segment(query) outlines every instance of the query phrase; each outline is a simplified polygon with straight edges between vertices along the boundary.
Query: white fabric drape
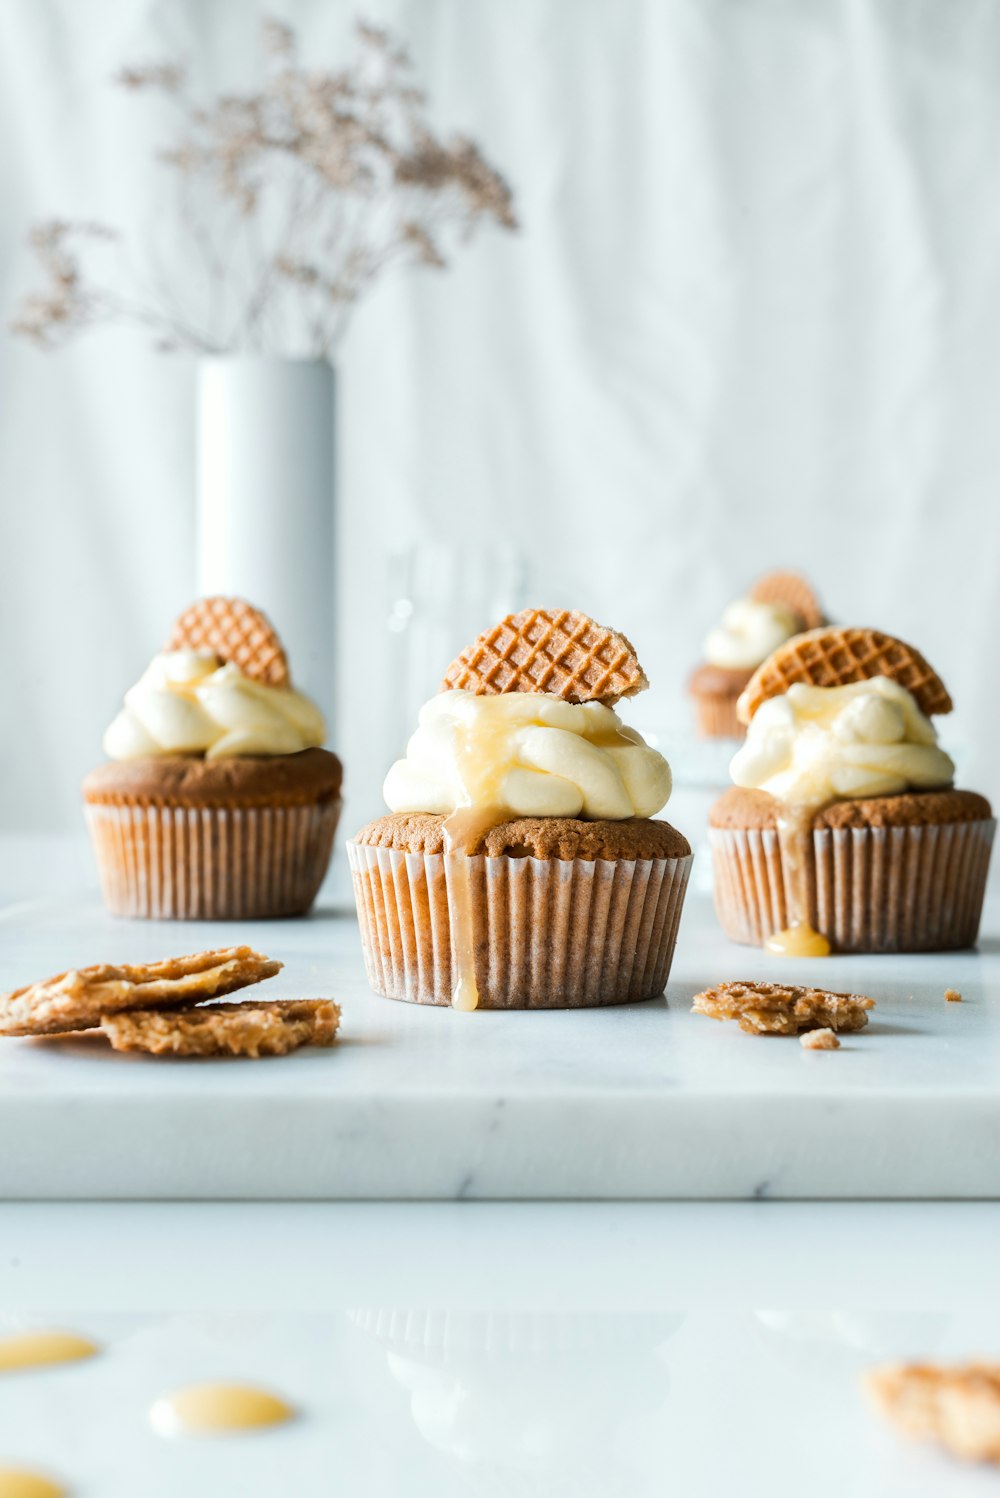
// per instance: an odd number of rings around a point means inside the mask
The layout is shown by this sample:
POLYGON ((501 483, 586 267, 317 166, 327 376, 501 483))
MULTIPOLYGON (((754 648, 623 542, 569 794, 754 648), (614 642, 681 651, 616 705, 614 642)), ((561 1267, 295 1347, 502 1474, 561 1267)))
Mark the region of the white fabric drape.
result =
MULTIPOLYGON (((503 540, 530 554, 539 600, 579 604, 635 639, 655 688, 641 721, 666 725, 686 714, 682 681, 720 607, 760 571, 777 564, 805 569, 836 618, 880 625, 914 640, 940 669, 960 706, 951 735, 966 745, 963 780, 1000 795, 994 744, 1000 720, 992 657, 1000 619, 1000 7, 987 0, 374 0, 367 11, 407 35, 439 120, 470 132, 515 184, 523 234, 482 236, 445 276, 418 271, 383 287, 357 318, 340 360, 339 550, 340 710, 334 741, 348 762, 349 822, 377 811, 380 773, 396 750, 385 716, 385 551, 423 537, 453 537, 487 552, 503 540)), ((47 356, 5 336, 0 345, 0 562, 2 569, 0 825, 78 826, 78 778, 100 758, 99 733, 194 586, 193 366, 122 330, 47 356)), ((117 91, 108 80, 122 61, 184 54, 208 85, 240 86, 255 67, 256 19, 242 0, 8 0, 0 9, 0 288, 5 321, 33 274, 22 240, 28 220, 53 215, 137 222, 153 213, 158 179, 149 157, 168 131, 165 107, 117 91)), ((344 55, 355 3, 302 0, 267 7, 298 27, 304 54, 319 65, 344 55)))

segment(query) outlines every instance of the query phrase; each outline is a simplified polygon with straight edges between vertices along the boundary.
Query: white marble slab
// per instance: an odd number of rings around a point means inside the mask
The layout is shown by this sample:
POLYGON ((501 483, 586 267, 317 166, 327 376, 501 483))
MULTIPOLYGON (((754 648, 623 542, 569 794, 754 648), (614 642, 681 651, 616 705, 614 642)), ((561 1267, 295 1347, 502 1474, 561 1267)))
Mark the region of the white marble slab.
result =
POLYGON ((368 992, 341 866, 325 904, 307 921, 181 926, 112 921, 92 894, 62 891, 56 859, 50 881, 57 895, 9 901, 0 913, 0 986, 11 986, 94 960, 139 960, 247 939, 287 964, 268 988, 275 996, 334 995, 344 1006, 343 1040, 336 1048, 265 1062, 171 1062, 112 1054, 100 1040, 6 1041, 0 1047, 0 1196, 11 1198, 655 1198, 1000 1197, 1000 904, 992 902, 979 952, 939 956, 831 959, 822 964, 784 963, 725 942, 703 894, 690 896, 666 999, 601 1011, 465 1015, 392 1003, 368 992), (779 974, 870 993, 878 1003, 871 1026, 834 1053, 806 1053, 796 1041, 756 1039, 689 1013, 692 993, 720 978, 779 974), (963 992, 963 1004, 944 1003, 946 986, 963 992))

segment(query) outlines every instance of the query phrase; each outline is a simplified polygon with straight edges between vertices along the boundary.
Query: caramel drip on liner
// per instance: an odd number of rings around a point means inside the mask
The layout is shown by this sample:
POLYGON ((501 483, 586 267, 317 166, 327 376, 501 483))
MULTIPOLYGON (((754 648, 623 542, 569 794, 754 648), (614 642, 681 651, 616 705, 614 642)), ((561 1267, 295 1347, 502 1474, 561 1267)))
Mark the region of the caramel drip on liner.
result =
MULTIPOLYGON (((449 919, 451 929, 454 964, 452 1008, 470 1013, 479 1006, 479 992, 475 964, 475 933, 472 912, 472 882, 469 850, 483 834, 512 816, 510 808, 503 805, 501 795, 503 769, 499 772, 489 767, 496 761, 492 752, 510 731, 508 725, 500 719, 490 728, 481 727, 475 736, 466 730, 459 757, 467 773, 462 776, 469 802, 448 815, 443 822, 444 850, 450 864, 450 876, 447 883, 449 919)), ((610 728, 588 741, 597 748, 634 747, 637 741, 622 729, 610 728)))
POLYGON ((788 927, 767 937, 764 949, 776 955, 795 957, 824 957, 831 953, 831 945, 828 939, 812 927, 808 920, 808 890, 807 885, 809 861, 812 853, 812 827, 814 808, 810 806, 786 806, 778 816, 777 827, 787 898, 788 927))
POLYGON ((457 809, 446 818, 442 826, 445 854, 450 861, 451 874, 447 884, 449 917, 452 937, 454 968, 452 990, 452 1008, 469 1013, 479 1005, 478 981, 475 969, 475 935, 472 911, 472 882, 468 850, 482 834, 505 819, 506 811, 499 807, 478 808, 470 806, 457 809))

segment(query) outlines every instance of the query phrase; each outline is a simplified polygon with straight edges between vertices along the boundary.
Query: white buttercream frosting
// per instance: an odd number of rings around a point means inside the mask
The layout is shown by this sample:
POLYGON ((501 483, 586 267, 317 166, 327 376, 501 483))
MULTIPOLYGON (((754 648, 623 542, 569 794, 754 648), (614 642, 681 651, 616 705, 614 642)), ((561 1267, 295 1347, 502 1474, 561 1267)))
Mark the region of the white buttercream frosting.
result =
POLYGON ((622 722, 613 710, 596 702, 574 705, 549 695, 528 693, 483 695, 457 690, 439 694, 424 705, 405 757, 392 765, 384 784, 384 799, 392 812, 422 812, 448 815, 462 807, 496 807, 509 817, 575 817, 616 820, 651 816, 665 805, 672 789, 669 763, 622 722))
POLYGON ((778 604, 760 602, 742 597, 730 604, 725 610, 720 625, 708 633, 704 643, 704 654, 708 664, 725 669, 754 669, 782 644, 802 629, 801 621, 793 611, 778 604))
POLYGON ((910 789, 936 789, 951 784, 955 769, 952 759, 938 746, 936 731, 911 694, 893 679, 878 677, 837 687, 822 687, 794 683, 785 694, 765 700, 752 717, 745 742, 731 762, 731 776, 736 785, 761 789, 790 806, 817 807, 832 800, 898 794, 910 789))
POLYGON ((321 745, 327 735, 322 713, 308 698, 291 688, 277 687, 248 678, 234 664, 222 664, 213 654, 194 651, 176 651, 156 655, 138 682, 125 695, 125 705, 104 734, 103 751, 112 759, 125 760, 151 755, 183 753, 204 754, 206 758, 285 755, 321 745))

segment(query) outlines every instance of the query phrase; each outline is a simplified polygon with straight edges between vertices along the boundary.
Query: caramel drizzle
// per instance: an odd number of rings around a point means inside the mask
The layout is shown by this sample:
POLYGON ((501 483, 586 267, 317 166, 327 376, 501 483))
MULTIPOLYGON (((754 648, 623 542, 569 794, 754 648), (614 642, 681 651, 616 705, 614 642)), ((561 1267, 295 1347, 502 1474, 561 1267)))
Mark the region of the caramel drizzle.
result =
POLYGON ((777 829, 786 896, 788 925, 782 930, 767 937, 764 944, 766 950, 777 955, 801 957, 822 957, 831 954, 831 944, 826 937, 814 929, 809 921, 808 880, 809 862, 813 855, 812 827, 815 808, 808 805, 784 806, 778 816, 777 829))
POLYGON ((443 825, 445 855, 450 864, 447 892, 453 959, 452 1008, 469 1013, 479 1006, 479 991, 475 957, 476 944, 472 904, 472 875, 469 850, 483 834, 503 820, 507 814, 504 808, 492 806, 481 808, 466 806, 457 809, 446 818, 443 825))

